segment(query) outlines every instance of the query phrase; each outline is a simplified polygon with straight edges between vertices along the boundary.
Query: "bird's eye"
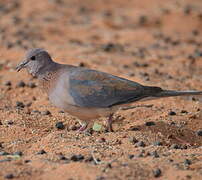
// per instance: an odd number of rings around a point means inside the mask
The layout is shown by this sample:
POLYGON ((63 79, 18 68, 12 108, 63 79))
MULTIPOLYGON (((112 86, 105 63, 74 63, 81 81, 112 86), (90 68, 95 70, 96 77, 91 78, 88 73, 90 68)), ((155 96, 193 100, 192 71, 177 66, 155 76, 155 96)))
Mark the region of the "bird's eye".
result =
POLYGON ((36 58, 35 56, 32 56, 30 59, 34 61, 36 58))

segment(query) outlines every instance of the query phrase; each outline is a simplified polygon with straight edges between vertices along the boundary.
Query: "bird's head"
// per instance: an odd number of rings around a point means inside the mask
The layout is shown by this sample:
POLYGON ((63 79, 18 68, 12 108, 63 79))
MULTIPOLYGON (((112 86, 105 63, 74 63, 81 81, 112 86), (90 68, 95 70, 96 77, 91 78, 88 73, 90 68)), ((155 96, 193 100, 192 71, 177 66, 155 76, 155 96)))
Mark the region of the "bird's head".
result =
POLYGON ((26 68, 30 74, 34 75, 32 76, 37 76, 37 74, 39 74, 41 70, 45 68, 52 62, 53 62, 48 52, 43 49, 39 48, 34 48, 36 49, 32 49, 27 52, 23 61, 17 65, 16 70, 19 71, 24 68, 26 68))

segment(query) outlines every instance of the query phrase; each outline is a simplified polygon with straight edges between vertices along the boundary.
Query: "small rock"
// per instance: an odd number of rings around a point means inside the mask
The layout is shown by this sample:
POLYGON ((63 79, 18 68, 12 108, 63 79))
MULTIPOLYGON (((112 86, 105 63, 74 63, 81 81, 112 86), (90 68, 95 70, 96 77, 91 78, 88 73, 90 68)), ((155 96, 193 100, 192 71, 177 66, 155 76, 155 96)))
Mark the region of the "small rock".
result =
POLYGON ((131 155, 128 155, 128 157, 129 159, 133 159, 135 157, 132 153, 131 155))
POLYGON ((156 124, 152 121, 149 121, 144 124, 147 126, 154 126, 156 124))
POLYGON ((6 179, 13 179, 14 177, 15 176, 11 173, 6 175, 3 177, 6 179))
POLYGON ((19 81, 16 86, 19 87, 25 87, 27 85, 23 82, 25 81, 19 81))
POLYGON ((152 144, 155 146, 162 146, 162 142, 158 141, 156 141, 152 144))
POLYGON ((175 113, 177 112, 171 111, 167 114, 173 116, 177 114, 175 113))
POLYGON ((135 144, 139 141, 134 137, 130 137, 129 140, 132 144, 135 144))
POLYGON ((32 161, 30 160, 24 160, 24 163, 28 163, 32 161))
POLYGON ((160 157, 159 156, 157 152, 158 151, 154 151, 150 153, 150 155, 156 158, 160 157))
POLYGON ((181 113, 186 114, 189 112, 185 110, 181 110, 181 113))
POLYGON ((160 169, 158 168, 154 170, 153 173, 154 177, 160 177, 162 173, 160 169))
POLYGON ((9 153, 4 151, 0 151, 0 156, 4 156, 9 155, 9 153))
POLYGON ((138 131, 141 130, 137 127, 131 127, 130 130, 133 131, 138 131))
POLYGON ((15 155, 22 156, 24 154, 20 151, 18 151, 12 154, 15 155))
POLYGON ((11 86, 12 85, 11 81, 7 81, 3 83, 5 84, 3 85, 7 86, 11 86))
POLYGON ((25 106, 22 102, 18 101, 16 103, 16 108, 24 108, 25 106))
POLYGON ((59 154, 59 159, 62 160, 68 160, 63 154, 59 154))
POLYGON ((75 125, 70 125, 68 129, 74 131, 75 131, 79 128, 75 125))
POLYGON ((42 149, 43 150, 41 150, 38 152, 36 153, 39 155, 46 154, 46 151, 42 149))
POLYGON ((57 122, 55 125, 56 128, 61 130, 65 128, 64 124, 62 123, 64 122, 57 122))
POLYGON ((47 111, 43 111, 42 110, 41 115, 50 115, 52 113, 50 111, 46 110, 47 111))
POLYGON ((36 86, 37 85, 33 82, 30 82, 26 85, 31 88, 35 88, 36 86))
POLYGON ((139 147, 145 147, 145 143, 142 141, 140 141, 135 144, 139 147))
POLYGON ((8 121, 7 122, 8 125, 13 125, 15 123, 11 120, 10 120, 8 121))
POLYGON ((184 165, 188 166, 186 165, 191 165, 191 161, 189 159, 185 159, 184 164, 184 165))
POLYGON ((180 149, 180 146, 177 144, 173 144, 169 147, 172 149, 180 149))
POLYGON ((202 136, 202 130, 199 130, 195 133, 199 136, 202 136))
POLYGON ((84 156, 80 154, 78 155, 72 155, 70 159, 73 161, 77 162, 78 161, 82 161, 84 158, 84 156))

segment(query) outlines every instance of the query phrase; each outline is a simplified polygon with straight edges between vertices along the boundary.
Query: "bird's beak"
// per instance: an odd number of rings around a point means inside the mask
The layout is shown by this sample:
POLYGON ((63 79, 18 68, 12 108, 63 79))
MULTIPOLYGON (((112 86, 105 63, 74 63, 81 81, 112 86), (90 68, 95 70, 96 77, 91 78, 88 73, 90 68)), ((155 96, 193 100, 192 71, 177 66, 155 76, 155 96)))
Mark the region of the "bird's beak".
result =
POLYGON ((16 66, 16 69, 18 73, 22 68, 25 68, 25 65, 30 61, 26 60, 24 60, 16 66))

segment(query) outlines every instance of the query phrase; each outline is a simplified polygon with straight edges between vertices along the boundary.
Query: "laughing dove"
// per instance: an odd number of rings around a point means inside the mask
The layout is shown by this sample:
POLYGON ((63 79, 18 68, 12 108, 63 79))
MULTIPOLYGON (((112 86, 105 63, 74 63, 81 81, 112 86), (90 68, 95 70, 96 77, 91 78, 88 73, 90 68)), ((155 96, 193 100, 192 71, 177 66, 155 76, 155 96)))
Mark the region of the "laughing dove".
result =
POLYGON ((24 60, 15 68, 19 71, 23 68, 26 68, 30 74, 38 78, 41 87, 48 95, 49 99, 56 107, 60 108, 74 116, 78 117, 81 125, 80 131, 84 131, 92 120, 101 117, 108 117, 107 121, 109 130, 112 131, 112 117, 114 112, 121 106, 125 106, 128 104, 144 99, 151 99, 174 96, 193 95, 201 95, 202 91, 180 91, 164 90, 159 87, 149 86, 144 86, 138 83, 126 79, 102 72, 90 69, 68 65, 60 64, 53 61, 46 50, 38 48, 29 50, 26 55, 24 60))

